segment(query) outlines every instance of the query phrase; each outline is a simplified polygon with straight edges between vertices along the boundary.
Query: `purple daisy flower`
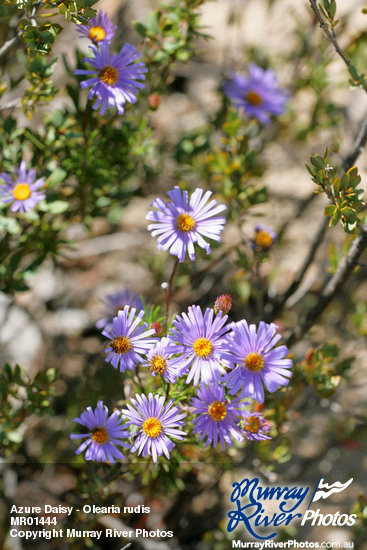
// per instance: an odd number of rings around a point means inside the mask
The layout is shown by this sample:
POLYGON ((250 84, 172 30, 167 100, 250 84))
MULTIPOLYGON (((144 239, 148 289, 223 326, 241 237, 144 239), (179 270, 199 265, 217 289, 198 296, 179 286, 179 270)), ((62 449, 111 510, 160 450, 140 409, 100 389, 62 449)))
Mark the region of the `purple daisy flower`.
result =
POLYGON ((145 355, 156 342, 158 338, 148 338, 156 331, 153 329, 146 330, 147 323, 141 321, 145 311, 140 311, 136 316, 136 309, 126 305, 122 311, 120 310, 112 322, 112 328, 109 333, 106 329, 101 333, 111 340, 109 347, 105 349, 107 356, 105 360, 111 363, 114 368, 120 368, 120 372, 127 370, 133 370, 137 364, 143 362, 142 354, 145 355))
POLYGON ((274 392, 282 385, 287 385, 292 374, 289 370, 292 366, 292 360, 285 357, 290 353, 285 345, 273 348, 282 336, 276 333, 278 327, 274 324, 270 324, 260 321, 258 333, 254 324, 249 325, 243 320, 232 325, 232 331, 227 337, 228 348, 233 354, 233 361, 237 366, 223 378, 230 390, 230 394, 234 394, 241 390, 240 398, 249 396, 255 399, 261 404, 264 400, 263 383, 270 392, 274 392))
POLYGON ((168 383, 176 383, 178 377, 182 374, 179 361, 172 356, 177 353, 176 347, 169 338, 164 337, 147 353, 147 362, 143 366, 149 367, 152 375, 161 375, 168 383))
POLYGON ((157 463, 157 457, 163 454, 169 459, 169 454, 175 445, 170 438, 182 440, 187 433, 177 428, 185 424, 183 420, 187 413, 181 413, 178 407, 173 406, 173 398, 164 406, 164 396, 160 396, 150 393, 148 398, 143 394, 131 399, 132 405, 127 404, 127 409, 123 409, 122 412, 129 420, 128 425, 138 426, 139 430, 131 452, 137 452, 144 457, 148 455, 153 457, 153 461, 157 463))
POLYGON ((187 251, 191 261, 195 260, 194 242, 196 243, 209 254, 211 250, 209 244, 205 241, 204 237, 220 242, 220 235, 227 220, 223 217, 214 217, 227 208, 223 205, 218 205, 216 200, 207 201, 213 192, 208 191, 203 195, 203 189, 197 188, 192 194, 190 200, 187 191, 182 191, 176 185, 175 188, 167 193, 173 202, 165 202, 161 198, 156 198, 151 205, 159 210, 147 213, 146 219, 153 221, 148 227, 153 237, 157 237, 158 244, 156 248, 165 250, 178 257, 180 262, 184 262, 187 251))
POLYGON ((94 411, 90 406, 81 414, 80 418, 75 418, 74 421, 88 428, 89 433, 85 434, 70 434, 71 439, 89 438, 83 442, 75 452, 79 454, 88 447, 85 457, 86 460, 92 460, 100 462, 107 462, 114 463, 116 458, 121 459, 125 459, 124 455, 115 447, 118 445, 126 448, 130 448, 129 444, 121 440, 129 437, 129 431, 124 429, 127 425, 123 426, 123 420, 120 412, 116 411, 108 417, 109 410, 100 400, 94 411))
POLYGON ((252 241, 252 249, 258 252, 265 252, 269 250, 276 241, 276 234, 274 230, 270 228, 260 224, 255 227, 255 235, 252 241))
POLYGON ((261 413, 245 411, 242 415, 242 419, 240 423, 242 427, 242 432, 248 440, 255 441, 261 441, 267 439, 271 439, 271 437, 267 435, 271 428, 271 423, 260 414, 261 413))
POLYGON ((246 114, 257 119, 264 124, 268 124, 270 120, 270 116, 283 114, 289 97, 288 93, 279 87, 275 73, 271 70, 265 70, 259 67, 254 63, 248 64, 248 76, 240 74, 232 74, 230 79, 225 83, 224 88, 225 93, 233 103, 237 109, 243 109, 246 114))
POLYGON ((91 99, 96 95, 96 100, 93 106, 94 109, 101 107, 100 112, 103 116, 107 108, 113 108, 115 105, 120 115, 124 112, 124 105, 126 102, 135 103, 137 99, 136 95, 139 89, 143 88, 144 84, 138 81, 145 79, 145 73, 148 71, 143 62, 134 62, 140 57, 140 53, 137 52, 135 46, 126 43, 117 55, 110 53, 108 42, 101 42, 100 50, 94 45, 89 46, 92 50, 94 54, 94 58, 86 58, 82 61, 92 64, 93 70, 76 69, 73 73, 77 75, 88 75, 91 77, 79 83, 82 89, 91 87, 88 98, 91 99))
POLYGON ((246 403, 241 402, 239 398, 235 399, 230 402, 226 399, 223 387, 216 383, 208 386, 200 386, 197 392, 197 397, 193 397, 190 404, 194 408, 193 413, 199 415, 193 420, 194 432, 200 435, 199 441, 207 438, 205 446, 212 444, 215 448, 220 440, 223 450, 225 450, 226 443, 230 448, 233 444, 232 439, 239 441, 243 441, 243 436, 239 433, 239 429, 237 424, 240 414, 238 410, 243 407, 246 403))
POLYGON ((91 19, 89 21, 87 25, 82 25, 78 26, 78 32, 81 38, 86 37, 93 41, 96 45, 97 44, 104 41, 110 42, 114 36, 117 26, 112 23, 107 14, 104 14, 103 11, 99 11, 97 15, 91 19))
POLYGON ((105 305, 105 317, 96 322, 96 327, 100 329, 104 328, 110 329, 112 324, 113 318, 117 316, 119 310, 123 310, 126 305, 133 307, 138 310, 143 310, 144 306, 139 296, 133 292, 127 289, 117 292, 113 294, 106 295, 103 301, 105 305))
POLYGON ((35 181, 35 177, 36 173, 34 169, 29 169, 28 174, 26 168, 26 162, 22 161, 19 169, 15 169, 16 178, 12 179, 7 173, 0 173, 0 177, 5 181, 5 185, 0 186, 0 193, 2 202, 5 204, 12 202, 11 209, 12 213, 18 211, 22 213, 27 212, 34 208, 36 204, 46 197, 45 193, 36 191, 45 184, 43 177, 35 181))
POLYGON ((220 312, 215 317, 213 309, 206 308, 204 316, 199 306, 192 305, 188 310, 188 314, 183 313, 181 318, 179 315, 173 322, 174 328, 170 330, 169 338, 176 343, 176 353, 181 354, 180 358, 180 364, 183 372, 186 372, 191 367, 187 380, 187 384, 193 379, 194 385, 198 385, 200 378, 203 383, 209 383, 217 379, 225 372, 222 363, 233 362, 233 358, 228 351, 228 346, 227 341, 224 336, 228 330, 228 326, 224 326, 228 318, 220 312))

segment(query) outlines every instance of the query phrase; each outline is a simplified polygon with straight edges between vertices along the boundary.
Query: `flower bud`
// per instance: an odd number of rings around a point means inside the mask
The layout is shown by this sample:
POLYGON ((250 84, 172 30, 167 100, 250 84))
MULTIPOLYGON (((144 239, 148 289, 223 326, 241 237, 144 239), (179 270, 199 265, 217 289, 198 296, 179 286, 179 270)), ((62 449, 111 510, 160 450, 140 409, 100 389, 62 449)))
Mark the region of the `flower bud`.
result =
POLYGON ((155 335, 158 336, 158 337, 163 335, 163 328, 160 322, 155 322, 151 324, 150 329, 154 329, 155 331, 155 335))
POLYGON ((148 104, 150 109, 154 111, 158 109, 161 103, 161 100, 159 95, 156 92, 148 96, 148 104))
POLYGON ((232 300, 229 294, 224 294, 219 296, 218 296, 215 301, 214 308, 215 314, 218 314, 220 310, 222 313, 227 314, 230 310, 232 306, 232 300))

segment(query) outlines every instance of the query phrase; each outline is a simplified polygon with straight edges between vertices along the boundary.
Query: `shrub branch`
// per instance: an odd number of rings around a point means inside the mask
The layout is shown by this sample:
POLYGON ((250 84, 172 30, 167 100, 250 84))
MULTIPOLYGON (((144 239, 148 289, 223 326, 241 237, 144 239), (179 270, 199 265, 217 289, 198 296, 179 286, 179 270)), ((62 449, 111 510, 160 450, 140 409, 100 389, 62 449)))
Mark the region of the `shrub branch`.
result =
MULTIPOLYGON (((308 252, 298 273, 288 288, 275 304, 272 313, 273 317, 279 315, 289 298, 296 292, 303 280, 305 275, 312 263, 319 248, 322 243, 329 224, 328 218, 325 218, 320 225, 312 241, 308 252)), ((367 114, 363 120, 359 132, 352 149, 348 155, 344 159, 342 164, 345 172, 351 169, 358 158, 367 142, 367 114)))
POLYGON ((327 284, 320 294, 318 302, 308 313, 298 326, 289 336, 286 341, 287 345, 291 346, 300 340, 308 331, 318 319, 337 294, 342 290, 347 280, 354 270, 358 263, 359 258, 367 246, 367 223, 361 229, 359 234, 353 242, 349 251, 342 259, 336 272, 327 284))
POLYGON ((328 26, 325 22, 315 0, 309 0, 312 9, 316 17, 319 22, 321 28, 327 37, 334 47, 339 56, 340 56, 348 68, 351 64, 351 61, 346 55, 340 47, 337 41, 335 33, 333 28, 328 26))

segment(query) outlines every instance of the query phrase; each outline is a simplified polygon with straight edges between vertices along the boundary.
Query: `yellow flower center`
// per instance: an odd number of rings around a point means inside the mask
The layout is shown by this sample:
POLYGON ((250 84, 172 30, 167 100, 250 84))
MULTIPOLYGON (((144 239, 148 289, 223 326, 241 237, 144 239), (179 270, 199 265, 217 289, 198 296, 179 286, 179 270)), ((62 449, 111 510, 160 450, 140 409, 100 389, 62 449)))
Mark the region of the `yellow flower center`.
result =
POLYGON ((177 218, 177 228, 181 231, 185 233, 189 232, 195 229, 196 223, 195 219, 191 216, 189 214, 183 213, 185 214, 180 214, 177 218))
POLYGON ((118 72, 114 67, 107 65, 107 66, 103 68, 100 72, 100 80, 104 83, 110 85, 115 84, 118 78, 118 72))
POLYGON ((148 437, 153 438, 159 436, 162 431, 162 425, 160 421, 156 418, 155 417, 151 417, 147 419, 146 419, 143 424, 143 430, 148 437))
POLYGON ((99 26, 97 26, 91 28, 89 34, 89 38, 94 41, 96 42, 100 42, 101 41, 106 37, 106 34, 103 28, 99 26))
POLYGON ((125 336, 118 336, 120 337, 117 337, 111 342, 111 346, 112 350, 116 353, 123 354, 128 352, 133 347, 129 338, 125 336))
POLYGON ((249 91, 246 95, 246 99, 249 104, 250 102, 250 105, 257 106, 261 105, 263 103, 263 99, 262 98, 258 93, 253 91, 249 91))
POLYGON ((207 358, 211 353, 213 349, 213 346, 209 339, 203 338, 199 338, 194 342, 193 346, 194 352, 195 350, 196 355, 202 358, 207 358))
POLYGON ((109 440, 109 436, 107 430, 103 427, 97 427, 93 429, 91 433, 93 441, 100 445, 104 444, 109 440))
POLYGON ((260 421, 258 417, 254 416, 249 416, 247 420, 246 421, 245 426, 244 426, 246 430, 252 433, 257 433, 260 427, 260 421))
POLYGON ((272 246, 273 242, 273 238, 269 232, 263 230, 259 230, 256 234, 255 239, 255 244, 260 248, 264 250, 268 249, 272 246))
POLYGON ((29 198, 31 194, 31 190, 28 184, 24 183, 19 183, 14 187, 13 191, 13 195, 16 200, 25 200, 29 198))
POLYGON ((245 367, 252 371, 257 372, 261 371, 264 366, 264 361, 263 357, 259 354, 255 352, 251 353, 250 353, 245 357, 244 361, 245 367))
POLYGON ((214 402, 209 406, 208 411, 209 415, 212 419, 216 421, 220 421, 224 419, 227 415, 226 406, 224 403, 220 402, 216 401, 218 402, 214 402))
POLYGON ((165 373, 167 364, 165 358, 161 356, 157 355, 156 355, 149 361, 150 365, 150 370, 156 373, 157 374, 161 375, 165 373))

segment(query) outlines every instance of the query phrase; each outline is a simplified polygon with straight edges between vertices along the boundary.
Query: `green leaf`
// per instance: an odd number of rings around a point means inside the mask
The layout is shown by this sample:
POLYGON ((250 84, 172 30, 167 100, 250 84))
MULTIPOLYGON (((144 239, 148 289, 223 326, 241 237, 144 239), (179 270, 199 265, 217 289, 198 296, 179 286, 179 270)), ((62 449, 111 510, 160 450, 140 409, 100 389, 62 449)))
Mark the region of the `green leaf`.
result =
POLYGON ((39 208, 43 210, 44 212, 48 212, 55 215, 60 214, 64 212, 69 209, 69 203, 66 201, 59 200, 48 203, 42 201, 43 203, 41 207, 41 202, 39 208))
POLYGON ((67 173, 64 169, 56 168, 48 177, 46 180, 45 185, 46 188, 52 188, 54 187, 61 182, 65 180, 67 173))
POLYGON ((150 12, 147 17, 145 26, 147 30, 155 35, 159 33, 159 25, 156 14, 154 12, 150 12))
POLYGON ((313 170, 312 169, 309 165, 305 164, 306 169, 307 169, 311 176, 315 175, 314 174, 313 170))
POLYGON ((21 232, 21 227, 18 221, 14 218, 2 217, 1 215, 0 220, 0 231, 3 231, 8 233, 9 234, 13 235, 21 232))
POLYGON ((55 370, 54 368, 49 368, 46 372, 46 377, 47 381, 49 384, 54 382, 58 377, 58 375, 55 370))
POLYGON ((335 0, 332 0, 330 4, 329 12, 330 16, 331 19, 334 20, 336 12, 336 8, 337 8, 335 0))
POLYGON ((359 75, 355 67, 351 64, 349 64, 348 69, 348 70, 352 77, 355 81, 359 81, 359 75))
POLYGON ((54 36, 50 31, 46 30, 42 31, 39 34, 40 39, 47 43, 53 43, 54 41, 54 36))
POLYGON ((28 30, 23 33, 22 38, 25 42, 29 42, 38 38, 38 33, 36 30, 32 29, 30 30, 28 30))
POLYGON ((145 37, 147 32, 147 28, 143 24, 139 22, 134 22, 136 23, 133 23, 135 30, 143 37, 145 37))
POLYGON ((22 20, 18 21, 18 26, 20 30, 24 30, 28 25, 29 27, 29 20, 27 19, 20 19, 22 20))
POLYGON ((361 182, 361 176, 357 175, 357 176, 350 179, 349 186, 354 188, 355 187, 361 182))
POLYGON ((346 206, 341 209, 341 214, 343 215, 347 222, 353 224, 356 220, 357 222, 357 216, 356 211, 351 208, 346 206))
POLYGON ((346 191, 349 187, 350 178, 348 174, 344 174, 341 179, 340 182, 340 186, 343 191, 346 191))
POLYGON ((337 195, 339 194, 340 186, 340 180, 339 178, 335 178, 334 183, 333 181, 333 186, 335 195, 337 195))
POLYGON ((21 442, 23 438, 22 434, 20 432, 13 430, 15 431, 12 431, 8 432, 7 436, 8 440, 14 443, 21 443, 21 442))
POLYGON ((323 158, 319 155, 311 155, 310 160, 313 165, 314 166, 319 170, 323 170, 326 168, 326 164, 323 158))
POLYGON ((325 208, 324 212, 325 216, 329 217, 334 215, 336 208, 336 206, 334 205, 329 205, 325 208))
POLYGON ((339 221, 340 217, 340 214, 338 210, 336 209, 332 218, 331 217, 330 223, 329 225, 333 227, 334 226, 336 226, 339 221))
POLYGON ((339 349, 337 345, 331 344, 325 344, 322 348, 322 350, 321 350, 324 356, 325 357, 329 357, 334 358, 338 357, 339 353, 339 349))

